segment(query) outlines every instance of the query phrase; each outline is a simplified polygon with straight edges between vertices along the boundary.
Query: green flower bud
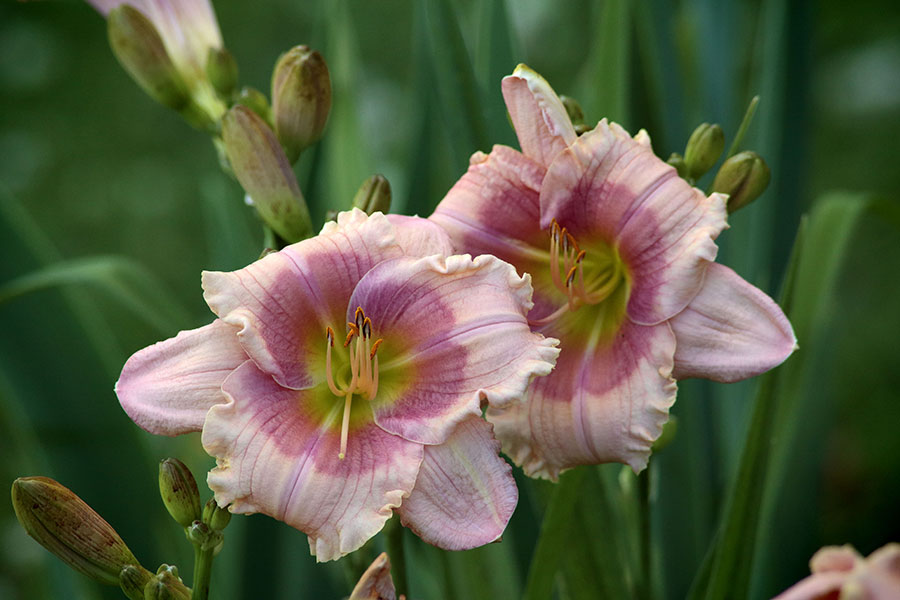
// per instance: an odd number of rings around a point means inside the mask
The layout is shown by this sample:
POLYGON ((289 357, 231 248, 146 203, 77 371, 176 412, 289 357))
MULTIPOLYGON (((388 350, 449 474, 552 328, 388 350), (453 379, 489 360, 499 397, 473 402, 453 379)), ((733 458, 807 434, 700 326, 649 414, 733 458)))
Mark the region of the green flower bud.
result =
POLYGON ((186 531, 188 539, 196 546, 203 550, 213 550, 214 555, 218 554, 222 547, 224 542, 224 537, 220 530, 214 530, 211 526, 204 522, 200 521, 195 521, 186 531))
POLYGON ((687 166, 684 159, 680 154, 676 153, 672 153, 666 162, 675 168, 680 178, 687 178, 688 173, 687 170, 687 166))
POLYGON ((183 527, 187 527, 201 516, 201 509, 199 491, 195 480, 189 469, 179 459, 169 458, 161 462, 159 468, 159 483, 160 493, 164 504, 170 515, 183 527))
POLYGON ((574 126, 583 125, 585 122, 584 114, 581 106, 575 99, 568 96, 562 95, 558 97, 562 102, 571 121, 574 126))
POLYGON ((732 213, 749 204, 763 193, 769 184, 771 176, 769 168, 763 159, 757 153, 750 151, 745 151, 737 154, 725 161, 714 179, 712 190, 729 195, 727 206, 728 212, 732 213))
POLYGON ((17 478, 12 485, 12 503, 19 522, 30 536, 72 568, 102 583, 109 585, 119 585, 119 574, 125 566, 140 564, 113 528, 98 514, 70 490, 52 479, 44 477, 17 478))
POLYGON ((239 93, 236 102, 250 109, 266 122, 267 124, 271 124, 272 120, 271 109, 267 98, 262 92, 253 87, 243 86, 239 93))
POLYGON ((273 132, 259 116, 244 106, 236 105, 228 111, 222 121, 222 134, 226 154, 235 175, 250 198, 264 222, 287 242, 295 242, 312 236, 312 227, 309 212, 290 164, 273 132))
POLYGON ((369 215, 377 211, 387 214, 389 212, 392 198, 391 188, 388 180, 382 175, 378 174, 370 177, 362 184, 355 195, 353 202, 353 206, 362 210, 369 215))
POLYGON ((140 566, 128 565, 121 570, 119 577, 119 585, 124 594, 131 600, 144 600, 144 591, 148 583, 154 576, 152 573, 140 566))
POLYGON ((724 149, 725 140, 722 128, 717 124, 703 123, 695 129, 690 137, 686 147, 684 158, 687 168, 688 176, 696 180, 712 168, 718 160, 724 149))
POLYGON ((147 584, 144 589, 144 600, 190 600, 191 596, 191 590, 185 586, 178 574, 177 567, 162 564, 157 573, 147 584))
POLYGON ((127 4, 121 4, 110 11, 107 18, 108 34, 110 45, 116 57, 122 66, 144 91, 160 103, 170 108, 181 111, 191 104, 191 96, 187 85, 174 65, 165 48, 162 38, 151 21, 138 10, 127 4))
POLYGON ((213 531, 222 531, 229 523, 231 519, 231 514, 227 507, 221 508, 213 497, 204 505, 202 521, 208 525, 213 531))
POLYGON ((296 46, 280 57, 273 72, 272 85, 272 106, 275 131, 291 163, 295 162, 303 149, 311 145, 320 139, 327 121, 331 107, 331 84, 327 64, 319 53, 305 46, 296 46))
POLYGON ((238 81, 238 68, 235 60, 233 56, 227 49, 211 47, 208 53, 206 67, 207 76, 214 89, 222 98, 229 99, 237 87, 238 81))

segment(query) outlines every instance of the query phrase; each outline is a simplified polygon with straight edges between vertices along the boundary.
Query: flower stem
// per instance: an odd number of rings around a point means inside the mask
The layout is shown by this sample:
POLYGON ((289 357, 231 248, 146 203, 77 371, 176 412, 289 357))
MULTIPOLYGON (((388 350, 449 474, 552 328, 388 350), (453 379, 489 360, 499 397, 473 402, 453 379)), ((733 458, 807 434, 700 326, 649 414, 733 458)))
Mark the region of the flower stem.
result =
POLYGON ((399 517, 395 516, 386 524, 385 533, 388 555, 391 562, 392 577, 398 597, 402 595, 409 597, 407 573, 403 540, 404 531, 402 526, 399 521, 399 517))
POLYGON ((647 468, 638 475, 639 531, 640 571, 642 575, 639 585, 639 598, 649 600, 654 597, 654 579, 652 549, 651 518, 651 509, 650 496, 651 492, 650 471, 650 464, 647 468))
POLYGON ((195 545, 195 560, 192 587, 191 600, 208 600, 209 594, 212 563, 215 551, 211 548, 205 550, 199 545, 195 545))

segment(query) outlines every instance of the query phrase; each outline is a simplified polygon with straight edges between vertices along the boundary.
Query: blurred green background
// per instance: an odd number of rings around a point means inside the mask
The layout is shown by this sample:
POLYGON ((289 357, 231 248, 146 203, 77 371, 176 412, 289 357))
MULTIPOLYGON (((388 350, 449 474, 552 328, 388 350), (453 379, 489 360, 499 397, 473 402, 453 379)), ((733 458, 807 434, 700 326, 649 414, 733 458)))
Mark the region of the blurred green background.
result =
MULTIPOLYGON (((865 554, 900 536, 900 182, 900 8, 894 0, 860 2, 763 0, 755 2, 681 1, 334 0, 277 2, 214 1, 226 45, 238 59, 242 82, 268 92, 271 69, 280 52, 302 42, 320 50, 331 68, 335 102, 325 137, 298 165, 301 186, 319 224, 326 208, 347 208, 358 183, 375 171, 386 175, 394 188, 394 211, 427 215, 465 169, 470 153, 516 140, 505 116, 499 81, 521 61, 543 74, 558 92, 579 98, 590 122, 608 115, 632 131, 647 127, 660 157, 681 150, 692 128, 703 121, 720 122, 730 140, 752 95, 761 94, 760 108, 744 146, 761 152, 773 170, 773 183, 763 198, 734 216, 721 240, 720 260, 771 294, 778 295, 801 216, 810 213, 790 312, 802 347, 778 373, 767 435, 773 438, 760 486, 750 597, 770 597, 808 573, 807 560, 820 545, 852 543, 865 554)), ((200 295, 199 270, 239 268, 259 256, 263 235, 237 184, 223 176, 208 138, 150 100, 121 70, 107 45, 104 19, 79 1, 1 2, 0 20, 0 482, 35 473, 57 478, 111 521, 147 568, 171 561, 190 574, 190 547, 157 499, 157 461, 177 455, 200 475, 211 466, 196 437, 157 439, 137 429, 121 411, 112 390, 121 366, 132 351, 212 319, 200 295)), ((743 445, 757 381, 728 386, 689 381, 680 385, 676 440, 651 461, 652 538, 657 590, 666 598, 685 597, 720 524, 743 445)), ((348 570, 339 564, 314 565, 304 535, 265 516, 234 518, 214 570, 214 598, 340 598, 351 590, 348 570)), ((502 544, 449 556, 407 536, 413 599, 520 598, 544 510, 555 486, 521 480, 522 500, 502 544)), ((590 470, 566 526, 572 529, 554 586, 558 598, 593 598, 601 588, 616 598, 614 578, 593 567, 611 554, 633 554, 627 526, 634 519, 633 478, 611 465, 590 470)), ((63 566, 23 534, 8 502, 0 502, 0 598, 118 598, 118 589, 103 589, 63 566)))

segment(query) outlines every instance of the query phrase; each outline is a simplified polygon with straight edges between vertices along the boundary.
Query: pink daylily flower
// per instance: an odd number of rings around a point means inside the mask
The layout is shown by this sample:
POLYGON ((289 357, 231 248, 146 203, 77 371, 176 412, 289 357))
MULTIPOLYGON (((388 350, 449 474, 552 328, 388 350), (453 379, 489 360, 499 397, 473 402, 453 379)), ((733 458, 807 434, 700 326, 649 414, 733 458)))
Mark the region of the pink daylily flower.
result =
POLYGON ((880 548, 864 559, 852 546, 827 546, 816 552, 810 560, 810 570, 812 574, 777 596, 774 600, 825 600, 843 598, 858 600, 888 600, 900 598, 900 544, 893 543, 880 548))
POLYGON ((492 256, 448 256, 449 240, 439 227, 423 219, 366 214, 356 209, 327 224, 318 236, 299 242, 233 273, 203 272, 204 298, 218 318, 212 323, 141 350, 128 360, 115 389, 123 408, 138 425, 154 434, 172 435, 201 430, 204 449, 218 460, 207 481, 219 504, 236 513, 264 512, 307 533, 311 551, 321 561, 333 560, 364 545, 397 510, 402 522, 426 541, 446 549, 468 549, 498 539, 518 500, 510 466, 499 457, 500 446, 481 414, 483 402, 505 405, 521 399, 532 377, 549 373, 555 361, 557 341, 531 332, 525 316, 531 307, 529 278, 517 275, 513 267, 492 256))
POLYGON ((451 234, 458 251, 493 254, 533 277, 535 305, 528 316, 536 331, 561 339, 562 351, 555 372, 531 386, 527 403, 487 410, 505 452, 530 475, 555 480, 561 471, 582 464, 624 462, 637 471, 643 469, 675 399, 677 378, 698 377, 730 382, 756 375, 782 362, 797 347, 790 324, 773 300, 726 267, 713 262, 718 251, 714 240, 726 226, 725 198, 717 193, 708 197, 679 178, 674 169, 653 154, 646 131, 632 138, 619 125, 602 120, 594 130, 579 137, 554 91, 540 76, 521 64, 501 86, 523 152, 496 145, 490 154, 475 153, 467 173, 455 184, 430 218, 451 234))

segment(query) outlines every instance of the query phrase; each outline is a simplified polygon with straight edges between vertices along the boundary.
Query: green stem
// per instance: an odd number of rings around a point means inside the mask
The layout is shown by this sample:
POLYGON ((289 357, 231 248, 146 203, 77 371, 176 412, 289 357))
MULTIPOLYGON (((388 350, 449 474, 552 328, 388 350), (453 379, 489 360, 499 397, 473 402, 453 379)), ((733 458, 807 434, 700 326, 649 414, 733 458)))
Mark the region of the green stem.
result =
POLYGON ((195 561, 192 587, 191 600, 208 600, 209 594, 212 563, 215 551, 211 548, 204 551, 199 544, 195 546, 195 561))
POLYGON ((651 542, 650 485, 650 464, 647 468, 638 475, 639 521, 639 536, 640 570, 642 574, 639 584, 639 597, 648 600, 653 597, 653 571, 651 542))
POLYGON ((385 530, 385 534, 388 554, 391 562, 392 577, 395 585, 397 596, 404 595, 409 598, 407 573, 403 537, 404 531, 397 516, 389 521, 385 530))

